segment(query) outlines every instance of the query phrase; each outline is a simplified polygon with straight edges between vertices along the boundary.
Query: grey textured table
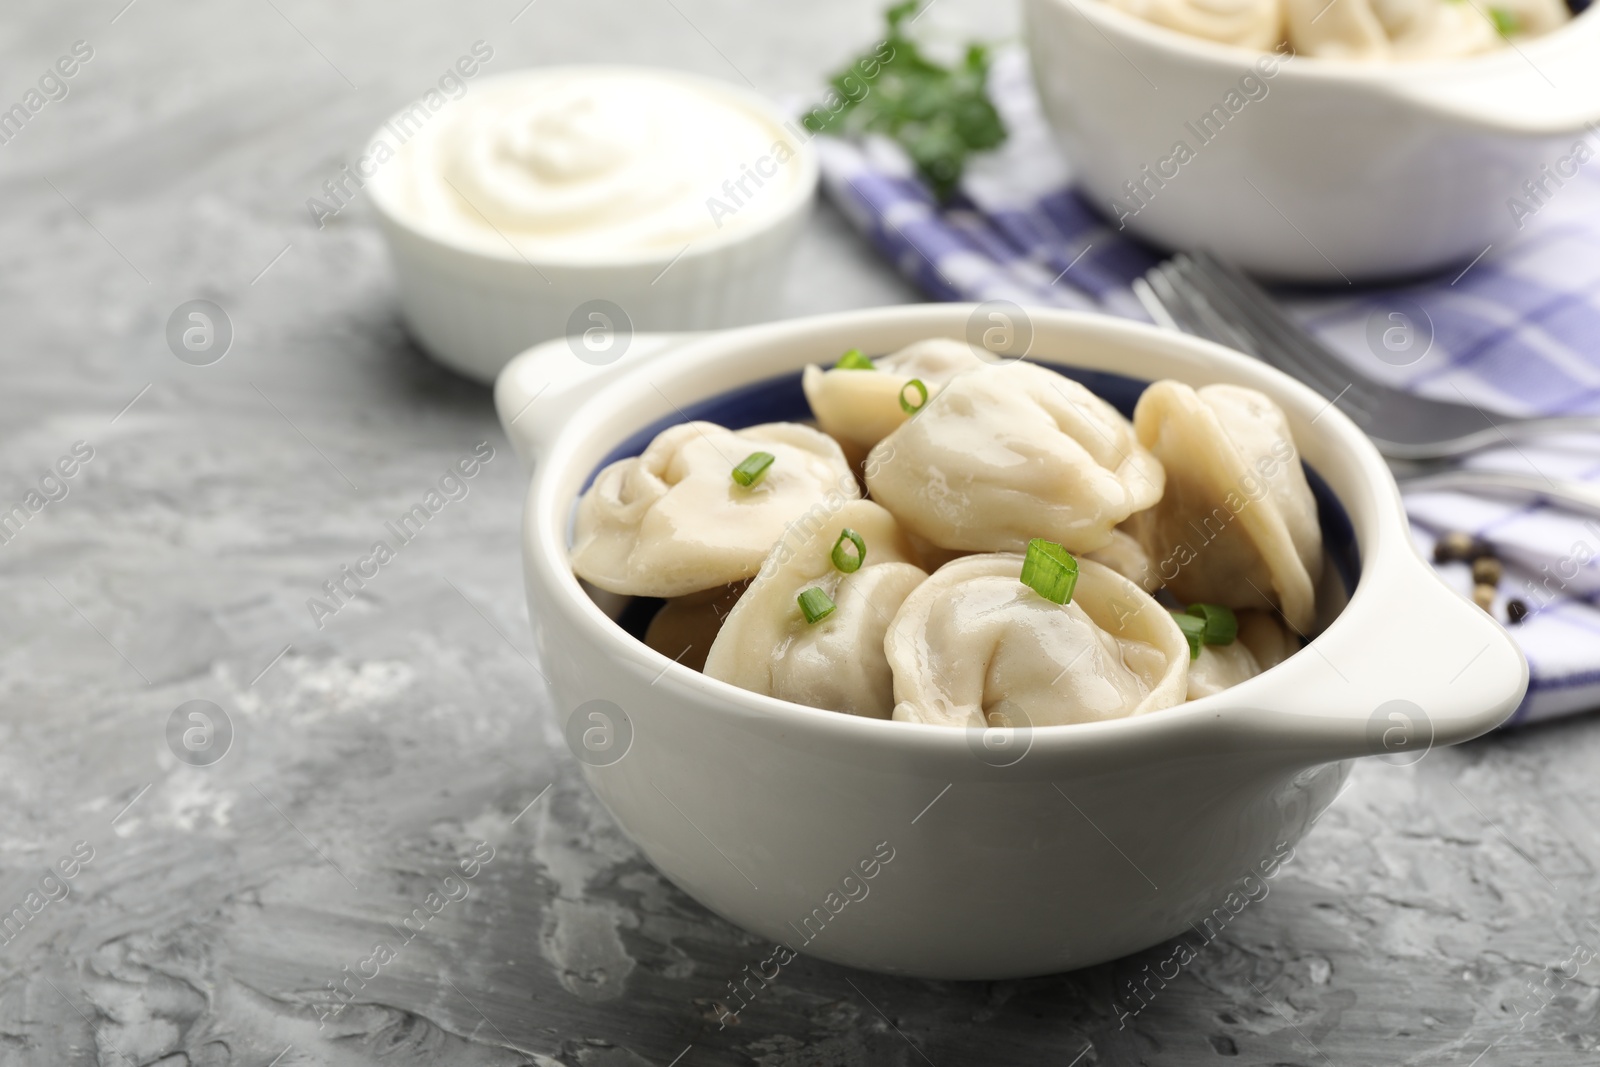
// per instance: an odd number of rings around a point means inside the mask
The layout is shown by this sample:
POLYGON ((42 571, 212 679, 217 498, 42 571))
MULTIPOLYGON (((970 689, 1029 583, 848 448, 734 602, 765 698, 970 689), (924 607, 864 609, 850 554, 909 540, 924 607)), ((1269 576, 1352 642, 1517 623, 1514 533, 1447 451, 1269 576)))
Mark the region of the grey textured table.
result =
MULTIPOLYGON (((494 46, 493 71, 560 59, 654 62, 752 81, 771 94, 801 93, 877 24, 872 5, 822 0, 799 13, 729 0, 498 0, 492 3, 110 0, 71 6, 28 0, 0 15, 0 108, 11 107, 80 39, 94 54, 0 149, 3 394, 0 507, 53 495, 0 548, 0 694, 0 942, 0 1062, 7 1064, 769 1064, 1197 1064, 1592 1064, 1600 1060, 1600 964, 1558 966, 1600 944, 1596 928, 1600 722, 1585 719, 1432 754, 1413 767, 1365 764, 1277 881, 1136 1016, 1119 1022, 1112 999, 1166 952, 1042 980, 963 985, 886 979, 805 960, 793 966, 730 1029, 718 1029, 715 1000, 764 946, 708 914, 661 879, 598 808, 577 773, 532 663, 517 551, 522 476, 494 422, 488 392, 426 362, 398 327, 391 272, 361 198, 319 230, 304 206, 394 103, 420 94, 476 39, 494 46), (318 629, 305 603, 481 441, 495 457, 353 602, 318 629), (194 297, 218 302, 236 331, 227 357, 206 367, 175 360, 163 336, 172 309, 194 297), (180 762, 174 752, 217 752, 224 732, 172 738, 175 709, 210 700, 232 724, 226 755, 206 767, 180 762), (93 456, 64 481, 45 477, 77 441, 93 456), (355 992, 350 1008, 324 1017, 334 981, 355 992)), ((794 313, 914 298, 829 211, 808 234, 787 304, 794 313)), ((1012 33, 1014 13, 944 0, 931 25, 1012 33)))

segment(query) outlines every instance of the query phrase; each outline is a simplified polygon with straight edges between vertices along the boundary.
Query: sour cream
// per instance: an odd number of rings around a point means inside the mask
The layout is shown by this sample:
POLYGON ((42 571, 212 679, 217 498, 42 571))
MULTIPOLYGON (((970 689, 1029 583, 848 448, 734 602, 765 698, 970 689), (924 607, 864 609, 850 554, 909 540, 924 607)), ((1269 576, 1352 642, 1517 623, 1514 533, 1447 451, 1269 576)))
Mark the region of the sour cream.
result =
POLYGON ((721 243, 793 210, 795 196, 810 194, 800 159, 806 134, 742 92, 708 80, 639 68, 565 67, 520 72, 477 84, 403 142, 372 181, 385 209, 440 241, 492 255, 515 254, 533 261, 612 262, 678 254, 688 247, 721 243))

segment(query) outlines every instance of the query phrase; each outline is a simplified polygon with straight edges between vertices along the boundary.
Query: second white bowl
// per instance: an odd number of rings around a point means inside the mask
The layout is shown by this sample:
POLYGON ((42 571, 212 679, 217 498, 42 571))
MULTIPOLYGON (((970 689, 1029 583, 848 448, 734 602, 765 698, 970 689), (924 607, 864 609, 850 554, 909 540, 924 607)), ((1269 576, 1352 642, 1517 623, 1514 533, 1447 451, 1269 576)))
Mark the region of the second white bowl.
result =
POLYGON ((1399 277, 1467 261, 1509 241, 1527 221, 1510 207, 1510 199, 1529 200, 1522 183, 1543 179, 1542 164, 1557 168, 1600 115, 1600 18, 1589 12, 1555 33, 1492 54, 1435 62, 1374 63, 1272 56, 1196 38, 1140 20, 1096 0, 1025 0, 1029 52, 1043 107, 1081 186, 1096 207, 1134 233, 1171 249, 1204 248, 1256 274, 1288 280, 1341 283, 1399 277))

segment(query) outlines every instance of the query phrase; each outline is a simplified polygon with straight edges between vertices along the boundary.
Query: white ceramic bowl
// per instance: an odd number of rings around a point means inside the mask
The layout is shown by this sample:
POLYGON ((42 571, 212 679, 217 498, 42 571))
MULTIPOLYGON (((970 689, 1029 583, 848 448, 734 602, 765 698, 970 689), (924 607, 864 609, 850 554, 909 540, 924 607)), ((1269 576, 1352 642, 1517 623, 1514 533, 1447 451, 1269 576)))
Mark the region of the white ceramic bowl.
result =
POLYGON ((1095 206, 1139 235, 1172 249, 1205 248, 1257 274, 1291 280, 1344 282, 1396 277, 1466 261, 1513 238, 1526 219, 1507 205, 1513 196, 1535 207, 1522 184, 1542 177, 1541 164, 1557 165, 1600 116, 1600 17, 1588 12, 1553 34, 1487 55, 1449 61, 1381 64, 1295 57, 1256 67, 1262 54, 1185 35, 1128 15, 1096 0, 1025 0, 1028 47, 1043 106, 1077 178, 1095 206), (1130 200, 1126 182, 1143 182, 1147 194, 1130 200), (1215 106, 1224 111, 1203 130, 1197 124, 1215 106), (1242 103, 1235 113, 1222 105, 1231 90, 1242 103), (1193 150, 1193 159, 1178 162, 1179 140, 1193 150), (1251 75, 1264 90, 1240 84, 1251 75))
POLYGON ((623 360, 603 370, 583 365, 559 344, 521 354, 497 381, 496 406, 520 454, 534 463, 523 528, 526 587, 545 672, 592 787, 620 825, 667 877, 713 911, 775 943, 861 968, 946 979, 994 979, 1054 972, 1119 957, 1177 934, 1296 842, 1335 795, 1352 757, 1396 751, 1408 758, 1482 734, 1511 714, 1526 688, 1526 663, 1499 624, 1439 581, 1413 548, 1398 491, 1383 461, 1358 428, 1316 394, 1272 369, 1213 344, 1126 321, 1066 311, 1034 311, 1031 359, 1128 377, 1094 379, 1093 388, 1141 388, 1127 379, 1241 383, 1266 392, 1284 408, 1306 461, 1337 500, 1323 522, 1334 557, 1359 555, 1359 579, 1347 606, 1309 646, 1278 667, 1219 695, 1138 718, 1036 729, 1026 736, 852 717, 755 695, 682 667, 640 643, 588 598, 569 568, 568 537, 575 499, 607 459, 637 452, 664 424, 706 416, 736 425, 807 414, 797 378, 803 365, 854 347, 881 354, 927 336, 965 337, 971 305, 884 307, 685 338, 639 338, 623 360), (832 910, 874 852, 893 851, 859 898, 832 910), (593 718, 596 699, 620 708, 593 718))
MULTIPOLYGON (((819 171, 814 147, 796 137, 786 136, 799 177, 762 219, 693 241, 684 252, 645 255, 609 254, 602 248, 582 259, 530 258, 510 247, 488 248, 452 242, 418 225, 385 194, 383 181, 373 181, 368 188, 398 276, 401 314, 414 338, 437 360, 470 377, 489 383, 512 356, 539 341, 570 335, 577 338, 595 326, 608 334, 636 331, 699 330, 761 321, 775 315, 791 256, 813 202, 819 171), (624 314, 600 308, 601 320, 578 311, 591 301, 608 301, 624 314)), ((789 118, 763 97, 723 82, 667 70, 651 70, 650 74, 699 89, 768 119, 777 129, 789 118)), ((465 101, 503 80, 561 74, 571 68, 551 67, 481 79, 469 88, 465 101)), ((375 133, 365 156, 372 156, 379 141, 395 141, 390 129, 398 114, 375 133)), ((584 67, 585 71, 638 73, 638 68, 584 67)))

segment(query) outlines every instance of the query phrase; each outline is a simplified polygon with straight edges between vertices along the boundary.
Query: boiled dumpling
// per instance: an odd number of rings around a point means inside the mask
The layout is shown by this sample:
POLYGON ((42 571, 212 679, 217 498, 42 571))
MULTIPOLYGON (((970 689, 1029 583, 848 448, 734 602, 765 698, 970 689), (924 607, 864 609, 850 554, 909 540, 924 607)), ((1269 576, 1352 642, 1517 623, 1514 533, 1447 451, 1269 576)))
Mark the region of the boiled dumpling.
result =
POLYGON ((963 557, 942 567, 906 599, 888 632, 884 646, 894 678, 895 720, 966 727, 1059 725, 1117 718, 1175 706, 1185 699, 1190 647, 1170 614, 1138 586, 1101 564, 1080 557, 1078 583, 1070 601, 1062 606, 1047 600, 1019 581, 1024 557, 1011 552, 963 557))
POLYGON ((662 605, 650 622, 645 635, 646 645, 681 664, 695 670, 702 670, 709 650, 722 625, 747 586, 748 582, 739 582, 671 599, 662 605))
POLYGON ((818 431, 795 423, 772 423, 735 431, 707 422, 693 422, 670 427, 657 436, 641 455, 607 465, 578 503, 571 562, 577 576, 609 592, 639 596, 676 597, 751 578, 790 523, 818 506, 831 507, 861 496, 854 475, 835 441, 818 431), (745 488, 732 479, 733 468, 758 451, 775 457, 759 481, 745 488))
POLYGON ((1106 566, 1134 582, 1147 591, 1152 592, 1161 587, 1161 582, 1143 545, 1136 537, 1122 528, 1112 531, 1112 540, 1104 547, 1083 555, 1106 566))
POLYGON ((1194 700, 1219 693, 1261 673, 1262 668, 1247 646, 1237 640, 1226 645, 1203 645, 1199 654, 1189 665, 1186 699, 1194 700))
POLYGON ((1191 661, 1188 674, 1187 699, 1194 700, 1220 692, 1247 680, 1280 663, 1298 648, 1298 644, 1271 611, 1255 610, 1237 612, 1238 631, 1236 639, 1227 645, 1202 645, 1198 657, 1191 661))
POLYGON ((913 378, 921 381, 932 397, 955 375, 987 365, 974 348, 965 342, 944 338, 929 338, 912 344, 874 361, 874 369, 823 369, 815 363, 804 368, 801 384, 819 427, 839 442, 851 459, 858 462, 870 448, 910 418, 900 403, 901 392, 913 378))
POLYGON ((1467 0, 1370 0, 1372 11, 1388 44, 1387 56, 1396 60, 1445 58, 1478 54, 1501 47, 1504 42, 1487 11, 1467 0))
POLYGON ((1331 5, 1324 0, 1286 0, 1288 36, 1297 53, 1322 57, 1367 60, 1407 58, 1437 58, 1475 54, 1497 47, 1501 41, 1492 21, 1465 0, 1339 0, 1331 5))
MULTIPOLYGON (((893 683, 884 652, 884 633, 907 595, 928 576, 914 562, 913 549, 889 512, 868 500, 848 503, 804 531, 797 527, 775 545, 760 573, 729 614, 706 658, 705 674, 745 689, 818 708, 877 718, 888 718, 895 704, 893 683), (837 568, 831 554, 846 528, 860 536, 866 548, 858 569, 848 574, 837 568), (819 587, 835 605, 833 612, 809 624, 796 603, 800 593, 819 587)), ((843 550, 854 559, 855 548, 847 541, 843 550)))
MULTIPOLYGON (((1388 34, 1369 0, 1285 0, 1286 36, 1294 51, 1301 55, 1360 60, 1381 60, 1391 58, 1392 52, 1388 34)), ((1422 0, 1436 5, 1441 0, 1422 0)))
POLYGON ((1280 0, 1110 0, 1113 6, 1142 19, 1192 36, 1248 48, 1271 50, 1279 44, 1283 35, 1283 12, 1280 0))
POLYGON ((1133 419, 1140 440, 1161 462, 1166 472, 1166 490, 1160 502, 1130 524, 1147 550, 1167 588, 1184 603, 1209 602, 1236 608, 1278 605, 1293 628, 1303 633, 1314 621, 1314 584, 1324 564, 1318 512, 1283 412, 1267 396, 1245 387, 1217 384, 1197 390, 1174 380, 1152 383, 1139 400, 1133 419))
POLYGON ((1571 18, 1563 0, 1501 0, 1489 4, 1478 0, 1339 0, 1331 5, 1324 0, 1286 0, 1288 39, 1298 54, 1362 60, 1410 60, 1439 59, 1473 55, 1504 47, 1501 25, 1512 35, 1533 36, 1549 32, 1571 18))
POLYGON ((941 548, 972 551, 1021 551, 1032 538, 1047 538, 1076 553, 1097 550, 1111 542, 1113 529, 1131 514, 1154 504, 1162 496, 1162 466, 1137 440, 1129 421, 1081 384, 1045 368, 1023 362, 987 367, 957 376, 916 415, 873 448, 865 468, 870 495, 891 510, 908 530, 941 548))
POLYGON ((1263 672, 1286 660, 1301 648, 1299 638, 1284 626, 1275 613, 1264 610, 1238 611, 1238 632, 1237 641, 1249 649, 1263 672))
POLYGON ((1572 11, 1563 0, 1501 0, 1497 3, 1479 4, 1480 10, 1488 11, 1492 18, 1497 8, 1501 12, 1512 36, 1540 36, 1551 32, 1573 19, 1572 11))

